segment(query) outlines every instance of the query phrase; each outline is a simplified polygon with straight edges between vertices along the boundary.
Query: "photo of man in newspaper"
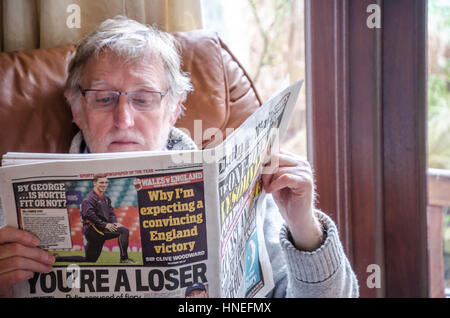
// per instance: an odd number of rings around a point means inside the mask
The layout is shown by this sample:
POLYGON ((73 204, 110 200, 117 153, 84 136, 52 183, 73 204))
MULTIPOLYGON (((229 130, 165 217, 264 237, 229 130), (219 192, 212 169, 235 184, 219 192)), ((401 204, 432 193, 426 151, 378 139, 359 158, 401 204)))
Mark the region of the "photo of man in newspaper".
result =
POLYGON ((195 283, 186 288, 185 294, 185 298, 207 298, 209 297, 208 292, 208 285, 206 284, 207 285, 200 283, 195 283))
POLYGON ((95 174, 93 180, 93 188, 84 198, 81 204, 81 214, 83 229, 83 236, 87 242, 85 245, 85 256, 77 255, 63 256, 58 253, 54 253, 55 258, 55 262, 87 263, 94 263, 98 261, 104 245, 107 240, 118 239, 118 243, 120 254, 119 264, 136 264, 136 261, 128 257, 129 229, 117 221, 117 217, 111 204, 111 198, 105 193, 108 187, 108 179, 106 174, 95 174))

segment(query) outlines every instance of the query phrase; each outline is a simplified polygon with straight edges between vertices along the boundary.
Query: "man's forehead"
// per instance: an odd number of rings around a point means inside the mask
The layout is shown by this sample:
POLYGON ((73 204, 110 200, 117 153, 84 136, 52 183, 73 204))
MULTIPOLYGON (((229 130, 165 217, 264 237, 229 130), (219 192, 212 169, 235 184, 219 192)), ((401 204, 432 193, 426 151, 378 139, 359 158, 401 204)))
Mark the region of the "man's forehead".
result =
MULTIPOLYGON (((142 81, 139 80, 132 83, 129 83, 134 86, 142 88, 153 89, 157 89, 158 85, 157 81, 152 78, 149 78, 146 80, 143 79, 142 81)), ((97 79, 93 79, 89 81, 88 82, 86 87, 109 86, 113 85, 112 84, 111 82, 107 80, 97 79)))
POLYGON ((112 85, 116 82, 122 80, 128 84, 139 86, 150 86, 153 88, 159 87, 164 79, 164 68, 161 59, 150 54, 148 54, 138 59, 127 59, 109 51, 101 51, 98 56, 93 56, 89 58, 84 69, 82 81, 84 85, 92 86, 95 85, 112 85), (126 80, 123 76, 126 75, 126 80))

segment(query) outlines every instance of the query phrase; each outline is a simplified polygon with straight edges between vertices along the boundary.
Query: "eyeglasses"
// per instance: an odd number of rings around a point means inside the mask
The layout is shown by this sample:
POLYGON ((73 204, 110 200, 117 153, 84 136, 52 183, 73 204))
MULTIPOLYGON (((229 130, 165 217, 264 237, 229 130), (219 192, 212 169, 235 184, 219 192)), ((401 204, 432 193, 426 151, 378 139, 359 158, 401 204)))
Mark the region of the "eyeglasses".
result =
POLYGON ((114 109, 118 102, 120 95, 128 95, 128 102, 135 110, 141 112, 154 111, 160 108, 162 98, 167 95, 167 91, 162 92, 158 91, 144 91, 122 92, 111 90, 84 89, 79 85, 79 90, 86 100, 87 106, 92 109, 104 111, 110 111, 114 109))

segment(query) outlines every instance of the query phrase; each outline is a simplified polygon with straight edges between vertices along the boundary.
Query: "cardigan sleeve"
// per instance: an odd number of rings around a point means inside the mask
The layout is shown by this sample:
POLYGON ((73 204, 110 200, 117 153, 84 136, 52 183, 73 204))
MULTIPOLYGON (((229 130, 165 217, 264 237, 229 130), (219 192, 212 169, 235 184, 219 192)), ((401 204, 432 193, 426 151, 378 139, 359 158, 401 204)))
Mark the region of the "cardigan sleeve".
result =
POLYGON ((285 224, 271 195, 266 196, 264 230, 266 245, 271 262, 275 286, 268 297, 299 297, 303 298, 310 297, 318 298, 325 297, 359 297, 358 281, 343 250, 335 223, 325 214, 319 210, 315 211, 317 218, 327 232, 327 237, 321 246, 313 252, 298 251, 293 244, 289 230, 285 224))

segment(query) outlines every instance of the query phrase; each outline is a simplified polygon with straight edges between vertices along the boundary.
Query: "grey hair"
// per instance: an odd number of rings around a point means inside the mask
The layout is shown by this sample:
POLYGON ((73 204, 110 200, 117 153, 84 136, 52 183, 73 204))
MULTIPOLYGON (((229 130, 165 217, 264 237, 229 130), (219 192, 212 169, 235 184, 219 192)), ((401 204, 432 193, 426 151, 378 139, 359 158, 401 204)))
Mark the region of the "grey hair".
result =
POLYGON ((161 31, 154 27, 142 24, 136 21, 123 16, 117 16, 101 23, 98 28, 93 31, 79 43, 69 65, 68 76, 64 90, 68 93, 68 99, 75 111, 79 111, 79 103, 80 93, 79 88, 85 64, 91 56, 97 57, 102 50, 107 49, 111 51, 126 62, 133 62, 138 61, 143 57, 149 55, 158 56, 162 61, 165 72, 168 89, 168 104, 172 112, 176 109, 177 103, 180 99, 184 102, 189 92, 193 90, 189 76, 181 70, 181 60, 175 39, 171 34, 161 31))

